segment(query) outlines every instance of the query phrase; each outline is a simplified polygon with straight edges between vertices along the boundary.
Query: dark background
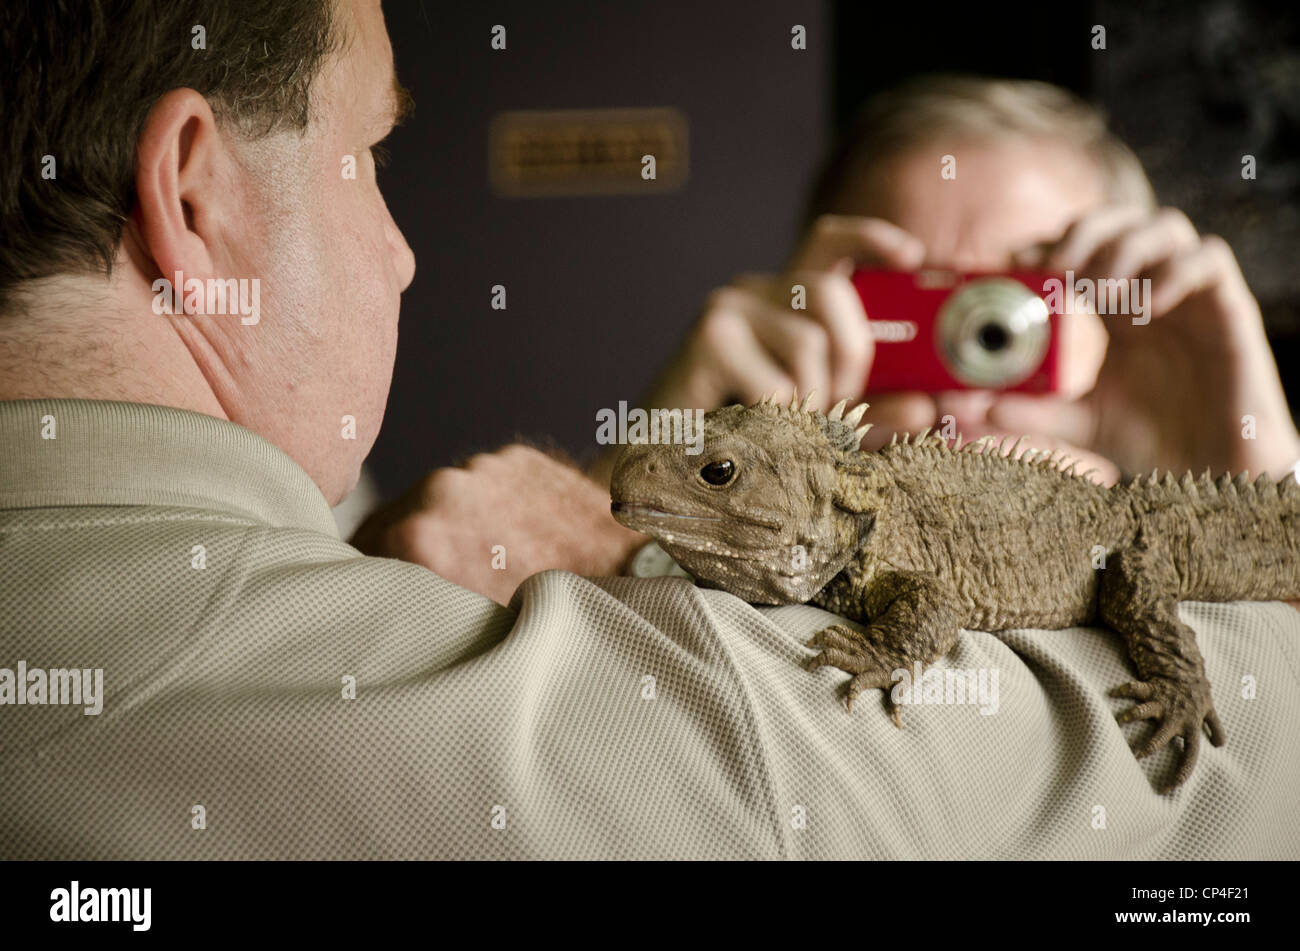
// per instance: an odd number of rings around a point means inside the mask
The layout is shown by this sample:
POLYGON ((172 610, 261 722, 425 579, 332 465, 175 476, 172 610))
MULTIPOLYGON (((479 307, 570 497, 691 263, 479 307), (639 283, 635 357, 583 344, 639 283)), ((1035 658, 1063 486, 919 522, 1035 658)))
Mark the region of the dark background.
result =
POLYGON ((416 114, 392 138, 392 160, 380 179, 390 207, 416 254, 417 276, 403 298, 399 351, 388 414, 370 464, 384 494, 393 494, 434 466, 513 439, 550 437, 578 458, 595 450, 596 410, 638 399, 658 368, 671 356, 708 291, 741 270, 779 267, 794 236, 803 184, 826 142, 829 56, 826 13, 820 3, 767 4, 747 2, 601 4, 570 1, 467 4, 462 8, 413 0, 385 5, 400 79, 416 98, 416 114), (503 109, 662 107, 681 110, 689 126, 690 176, 682 190, 661 195, 562 198, 499 198, 488 187, 487 135, 490 118, 503 109), (494 52, 489 44, 493 24, 507 26, 507 50, 494 52), (808 27, 809 50, 789 48, 794 23, 808 27), (508 309, 491 310, 490 287, 506 285, 508 309))
POLYGON ((1219 0, 968 5, 743 2, 595 4, 568 0, 451 5, 422 0, 386 4, 399 76, 417 99, 416 115, 392 139, 393 157, 380 182, 417 258, 416 279, 404 296, 399 352, 386 422, 369 464, 384 496, 392 496, 428 470, 519 437, 552 442, 582 460, 593 453, 596 409, 636 401, 692 322, 706 293, 740 272, 778 268, 792 246, 805 192, 822 152, 867 94, 918 71, 955 70, 1055 81, 1102 105, 1147 166, 1161 202, 1182 207, 1202 231, 1222 234, 1232 244, 1261 303, 1295 410, 1300 308, 1296 256, 1300 243, 1300 34, 1292 4, 1219 0), (490 118, 504 109, 676 107, 689 123, 690 178, 681 190, 664 195, 501 199, 488 188, 487 137, 490 118), (488 305, 492 284, 507 286, 508 309, 494 312, 488 305), (1257 156, 1258 180, 1241 180, 1241 155, 1257 156), (489 48, 492 25, 507 26, 508 50, 489 48), (1107 26, 1107 50, 1090 48, 1092 24, 1107 26), (793 24, 807 27, 808 49, 790 49, 793 24))

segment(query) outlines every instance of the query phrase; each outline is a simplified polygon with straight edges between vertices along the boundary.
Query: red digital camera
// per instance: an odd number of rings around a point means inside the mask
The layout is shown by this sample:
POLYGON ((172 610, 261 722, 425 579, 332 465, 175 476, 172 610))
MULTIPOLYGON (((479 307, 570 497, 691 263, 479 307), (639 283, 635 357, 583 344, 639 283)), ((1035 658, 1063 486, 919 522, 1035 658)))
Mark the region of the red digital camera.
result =
POLYGON ((875 355, 868 383, 869 392, 986 389, 1039 393, 1056 392, 1060 382, 1061 347, 1059 314, 1047 301, 1051 287, 1060 287, 1060 277, 1045 272, 967 273, 931 269, 912 272, 866 269, 855 272, 851 280, 864 305, 875 342, 875 355))

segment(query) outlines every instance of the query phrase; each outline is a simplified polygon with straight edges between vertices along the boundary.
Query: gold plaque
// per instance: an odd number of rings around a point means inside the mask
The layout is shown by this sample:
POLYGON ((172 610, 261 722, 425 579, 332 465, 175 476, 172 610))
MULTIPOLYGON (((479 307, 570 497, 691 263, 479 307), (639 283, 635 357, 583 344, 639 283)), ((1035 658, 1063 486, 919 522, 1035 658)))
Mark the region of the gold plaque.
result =
POLYGON ((679 111, 669 108, 636 109, 511 111, 495 115, 489 130, 489 178, 494 193, 511 197, 601 195, 669 192, 680 188, 687 178, 688 162, 687 122, 679 111))

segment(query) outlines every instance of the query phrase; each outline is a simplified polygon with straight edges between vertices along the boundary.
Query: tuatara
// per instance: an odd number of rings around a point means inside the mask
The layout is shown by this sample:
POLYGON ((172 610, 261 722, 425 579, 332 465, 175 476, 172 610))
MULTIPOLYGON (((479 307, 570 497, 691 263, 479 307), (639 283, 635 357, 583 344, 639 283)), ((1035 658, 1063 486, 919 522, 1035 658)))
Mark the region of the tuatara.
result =
POLYGON ((847 704, 867 688, 882 688, 897 725, 898 709, 888 698, 896 670, 930 664, 953 648, 960 628, 990 631, 1021 627, 1056 629, 1100 621, 1121 633, 1140 678, 1111 691, 1135 703, 1117 715, 1120 722, 1155 720, 1153 732, 1132 748, 1142 758, 1181 736, 1184 752, 1169 789, 1183 783, 1195 765, 1203 728, 1216 747, 1226 740, 1193 632, 1177 615, 1177 602, 1300 598, 1300 488, 1293 479, 1273 481, 1149 474, 1109 489, 1093 482, 1059 455, 980 440, 966 445, 925 432, 871 452, 860 450, 864 404, 845 414, 843 401, 827 414, 765 400, 752 406, 729 405, 706 414, 703 452, 695 456, 672 444, 626 446, 612 473, 612 514, 622 524, 649 534, 700 582, 759 604, 814 603, 866 626, 865 633, 839 623, 820 631, 808 644, 820 650, 811 667, 830 665, 852 674, 847 704))

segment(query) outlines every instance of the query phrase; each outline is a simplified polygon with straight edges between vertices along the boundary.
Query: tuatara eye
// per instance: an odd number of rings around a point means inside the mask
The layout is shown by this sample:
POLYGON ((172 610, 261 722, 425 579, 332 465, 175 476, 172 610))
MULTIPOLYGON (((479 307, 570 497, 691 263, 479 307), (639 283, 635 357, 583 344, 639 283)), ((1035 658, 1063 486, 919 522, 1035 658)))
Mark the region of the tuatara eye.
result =
POLYGON ((700 476, 706 483, 716 486, 722 486, 731 481, 735 472, 735 466, 731 460, 722 460, 709 463, 700 470, 700 476))

